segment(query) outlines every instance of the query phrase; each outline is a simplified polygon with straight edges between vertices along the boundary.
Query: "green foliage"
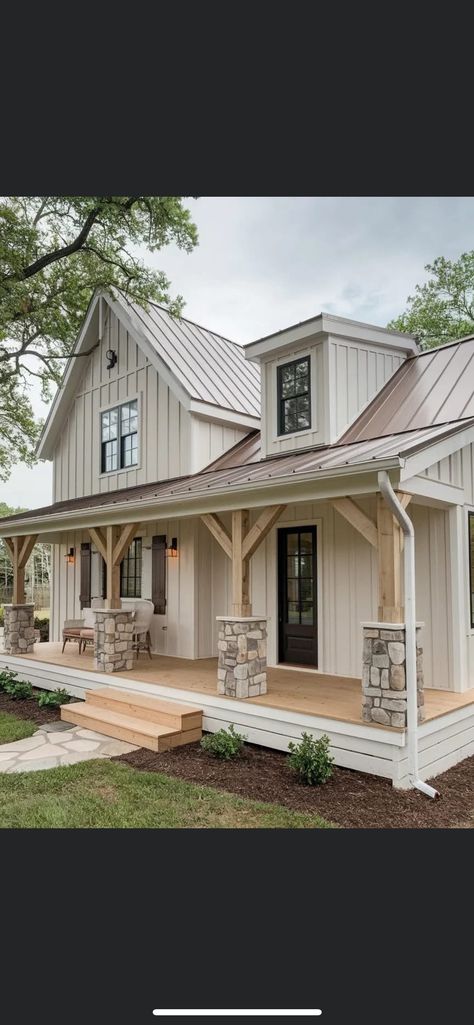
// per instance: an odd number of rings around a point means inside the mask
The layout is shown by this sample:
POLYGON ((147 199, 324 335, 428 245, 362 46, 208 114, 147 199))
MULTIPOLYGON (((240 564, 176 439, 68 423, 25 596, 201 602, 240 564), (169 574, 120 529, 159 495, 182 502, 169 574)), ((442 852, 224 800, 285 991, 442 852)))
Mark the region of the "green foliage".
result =
POLYGON ((38 703, 39 707, 43 707, 56 708, 63 704, 67 703, 72 699, 65 689, 58 688, 53 691, 42 690, 38 697, 38 703))
POLYGON ((7 686, 15 682, 17 678, 17 673, 9 669, 5 669, 0 672, 0 690, 7 691, 7 686))
POLYGON ((33 697, 33 689, 31 683, 27 681, 16 681, 11 679, 3 685, 3 690, 14 700, 24 700, 33 697))
POLYGON ((201 741, 201 746, 206 752, 214 757, 226 760, 229 760, 240 755, 244 745, 244 737, 235 731, 234 725, 231 723, 228 729, 222 729, 217 732, 204 736, 201 741))
POLYGON ((288 746, 291 753, 288 759, 290 766, 298 773, 302 780, 308 784, 313 785, 326 782, 332 774, 332 765, 334 760, 329 752, 329 739, 327 734, 316 740, 309 733, 304 732, 300 743, 296 744, 291 741, 288 746))
POLYGON ((451 261, 439 256, 432 264, 425 265, 425 269, 431 276, 429 281, 415 287, 414 295, 408 297, 408 308, 406 312, 389 323, 388 327, 414 334, 423 349, 446 343, 474 333, 474 250, 461 255, 457 261, 451 261))
POLYGON ((0 606, 0 627, 4 627, 4 607, 2 606, 0 606))
POLYGON ((41 617, 35 616, 34 621, 34 627, 40 631, 40 638, 41 642, 45 642, 49 641, 49 636, 50 622, 48 617, 41 617))
POLYGON ((169 281, 163 272, 146 267, 136 254, 140 245, 153 254, 172 242, 189 253, 197 243, 197 230, 180 197, 56 196, 52 197, 3 197, 0 201, 0 407, 0 479, 7 479, 16 460, 33 463, 35 447, 41 425, 36 422, 27 390, 32 373, 41 381, 43 399, 49 399, 52 386, 59 382, 94 291, 99 288, 115 294, 120 292, 144 305, 151 300, 166 306, 172 314, 179 315, 183 302, 181 296, 171 299, 169 281))

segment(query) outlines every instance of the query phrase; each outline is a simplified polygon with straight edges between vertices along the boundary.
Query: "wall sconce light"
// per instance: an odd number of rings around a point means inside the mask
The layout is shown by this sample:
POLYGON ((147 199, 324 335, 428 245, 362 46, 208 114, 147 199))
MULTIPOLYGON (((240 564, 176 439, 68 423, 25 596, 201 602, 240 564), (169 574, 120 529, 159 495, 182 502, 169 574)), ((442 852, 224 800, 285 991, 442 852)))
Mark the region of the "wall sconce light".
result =
POLYGON ((112 369, 116 365, 117 361, 117 355, 115 350, 107 350, 106 355, 107 360, 106 369, 112 369))
POLYGON ((66 552, 65 558, 68 564, 72 564, 72 566, 75 562, 75 549, 71 547, 67 553, 66 552))
POLYGON ((171 541, 171 542, 166 548, 166 557, 177 558, 178 554, 177 539, 175 536, 171 541))

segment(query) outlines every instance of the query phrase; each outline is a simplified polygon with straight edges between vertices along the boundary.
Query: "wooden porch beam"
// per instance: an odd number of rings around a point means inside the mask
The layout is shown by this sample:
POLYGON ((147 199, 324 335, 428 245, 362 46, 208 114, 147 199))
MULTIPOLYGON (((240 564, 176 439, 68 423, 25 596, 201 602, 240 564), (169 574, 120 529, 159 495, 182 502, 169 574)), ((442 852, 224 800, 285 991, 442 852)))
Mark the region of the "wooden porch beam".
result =
POLYGON ((29 558, 32 552, 34 546, 37 540, 38 534, 28 535, 23 538, 23 543, 19 555, 19 562, 20 568, 24 569, 29 558))
POLYGON ((90 528, 87 528, 93 542, 100 553, 105 562, 107 562, 107 551, 106 542, 104 536, 99 528, 88 527, 90 528))
POLYGON ((248 510, 239 510, 232 513, 232 591, 233 615, 239 617, 252 616, 252 608, 249 593, 249 565, 248 558, 244 558, 243 551, 244 540, 248 533, 249 514, 248 510))
POLYGON ((242 556, 244 560, 250 559, 277 521, 285 509, 287 505, 278 505, 276 506, 270 506, 262 511, 257 520, 247 533, 243 541, 242 548, 242 556))
POLYGON ((217 514, 202 514, 201 519, 215 539, 219 544, 229 558, 232 559, 232 540, 230 535, 222 521, 217 514))
POLYGON ((14 549, 13 542, 12 538, 8 537, 4 537, 4 541, 7 549, 8 554, 11 560, 13 561, 14 549))
POLYGON ((374 547, 378 548, 378 530, 376 525, 356 504, 351 498, 347 497, 332 499, 332 506, 374 547))
POLYGON ((129 548, 132 541, 139 528, 140 524, 138 523, 131 523, 133 524, 128 524, 123 527, 113 552, 113 562, 114 566, 120 565, 121 562, 129 548))
POLYGON ((121 607, 120 590, 120 564, 114 564, 114 551, 118 542, 118 528, 113 526, 106 526, 106 557, 107 583, 107 590, 105 604, 105 608, 110 608, 117 609, 121 607))
POLYGON ((409 493, 403 492, 396 492, 398 498, 404 509, 406 509, 410 502, 413 496, 409 493))

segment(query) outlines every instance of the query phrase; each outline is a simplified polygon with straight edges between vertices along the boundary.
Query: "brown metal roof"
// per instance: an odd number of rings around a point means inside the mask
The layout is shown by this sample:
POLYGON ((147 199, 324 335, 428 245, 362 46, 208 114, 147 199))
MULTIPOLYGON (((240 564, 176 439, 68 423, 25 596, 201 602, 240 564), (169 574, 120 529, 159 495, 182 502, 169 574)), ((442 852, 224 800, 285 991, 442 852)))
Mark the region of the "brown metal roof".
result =
POLYGON ((36 518, 48 518, 62 512, 107 508, 111 509, 128 503, 132 506, 155 501, 157 506, 169 499, 182 500, 213 494, 217 497, 225 493, 228 488, 245 490, 246 485, 287 480, 295 481, 305 475, 318 474, 331 476, 336 471, 369 464, 377 466, 411 454, 474 423, 474 418, 455 424, 441 425, 385 437, 294 452, 255 461, 255 448, 248 462, 236 462, 239 447, 241 459, 248 455, 250 446, 258 444, 258 433, 246 438, 233 449, 232 465, 219 467, 215 465, 197 474, 64 501, 0 519, 0 536, 9 533, 5 528, 8 524, 36 518))
POLYGON ((474 415, 474 335, 460 341, 423 352, 406 360, 342 437, 340 444, 372 439, 470 418, 474 415))

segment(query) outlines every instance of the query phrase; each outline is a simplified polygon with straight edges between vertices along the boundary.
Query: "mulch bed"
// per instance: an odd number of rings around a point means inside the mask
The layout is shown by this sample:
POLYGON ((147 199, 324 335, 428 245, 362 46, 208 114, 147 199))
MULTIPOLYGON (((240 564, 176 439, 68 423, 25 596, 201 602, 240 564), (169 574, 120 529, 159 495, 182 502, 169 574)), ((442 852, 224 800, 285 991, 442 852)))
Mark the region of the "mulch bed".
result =
MULTIPOLYGON (((60 717, 59 710, 46 707, 39 707, 37 701, 33 698, 14 700, 5 693, 0 691, 0 712, 9 713, 16 716, 18 718, 32 721, 39 726, 52 721, 58 721, 60 717)), ((37 695, 41 691, 35 691, 37 695)))
POLYGON ((284 754, 249 744, 245 746, 244 754, 236 760, 227 762, 216 759, 204 752, 197 742, 160 754, 143 749, 115 758, 139 770, 159 772, 199 784, 213 787, 247 798, 275 803, 301 812, 318 813, 329 821, 347 828, 443 828, 461 825, 474 825, 474 757, 469 758, 436 778, 434 783, 442 798, 433 800, 415 791, 400 791, 393 788, 391 783, 370 775, 335 767, 331 778, 324 785, 313 787, 300 783, 290 768, 284 754))

